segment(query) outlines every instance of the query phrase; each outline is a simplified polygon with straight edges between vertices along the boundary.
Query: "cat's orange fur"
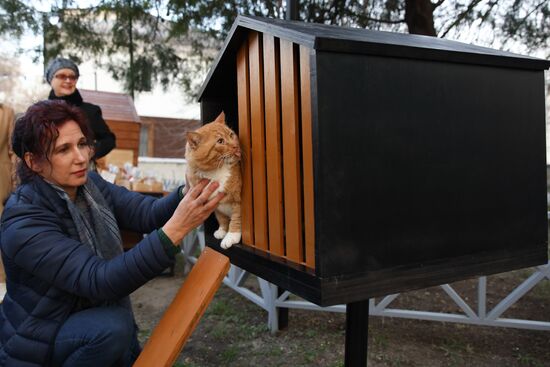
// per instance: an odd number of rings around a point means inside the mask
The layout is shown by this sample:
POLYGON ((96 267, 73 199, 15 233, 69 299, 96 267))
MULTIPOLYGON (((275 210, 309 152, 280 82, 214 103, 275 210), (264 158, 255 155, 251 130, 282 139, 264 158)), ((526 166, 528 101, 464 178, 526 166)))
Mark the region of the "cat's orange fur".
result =
POLYGON ((221 248, 227 248, 241 241, 241 188, 242 184, 240 163, 241 159, 241 151, 238 136, 225 124, 225 116, 223 111, 213 122, 206 124, 194 132, 187 132, 186 157, 188 164, 187 175, 191 188, 204 178, 219 182, 220 186, 213 195, 220 191, 226 194, 215 211, 215 215, 219 224, 219 228, 214 234, 215 238, 222 239, 221 248))

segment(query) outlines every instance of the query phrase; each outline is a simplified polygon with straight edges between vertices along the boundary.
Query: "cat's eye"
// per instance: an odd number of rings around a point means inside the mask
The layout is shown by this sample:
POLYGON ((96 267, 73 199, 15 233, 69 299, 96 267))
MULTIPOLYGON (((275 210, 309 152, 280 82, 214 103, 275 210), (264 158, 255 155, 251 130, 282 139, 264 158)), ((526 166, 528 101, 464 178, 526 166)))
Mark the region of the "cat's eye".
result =
POLYGON ((219 138, 217 141, 218 144, 223 144, 224 143, 224 139, 223 138, 219 138))

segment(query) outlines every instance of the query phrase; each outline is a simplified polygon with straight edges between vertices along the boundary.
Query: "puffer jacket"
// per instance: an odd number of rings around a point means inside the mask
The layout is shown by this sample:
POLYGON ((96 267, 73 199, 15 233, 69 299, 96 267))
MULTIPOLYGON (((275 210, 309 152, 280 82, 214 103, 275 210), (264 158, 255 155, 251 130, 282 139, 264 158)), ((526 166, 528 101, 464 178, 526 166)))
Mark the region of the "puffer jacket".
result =
POLYGON ((3 213, 0 229, 0 246, 7 276, 7 293, 0 307, 0 366, 48 366, 57 332, 62 324, 74 309, 76 303, 82 298, 97 301, 115 301, 127 296, 136 289, 160 273, 173 263, 174 255, 164 248, 156 229, 162 227, 172 214, 179 201, 177 191, 160 200, 132 192, 104 181, 98 174, 90 173, 90 179, 95 183, 113 212, 120 228, 149 234, 138 244, 130 250, 108 261, 102 259, 95 255, 89 247, 80 243, 76 228, 65 203, 46 182, 37 176, 29 183, 20 186, 9 198, 3 213))

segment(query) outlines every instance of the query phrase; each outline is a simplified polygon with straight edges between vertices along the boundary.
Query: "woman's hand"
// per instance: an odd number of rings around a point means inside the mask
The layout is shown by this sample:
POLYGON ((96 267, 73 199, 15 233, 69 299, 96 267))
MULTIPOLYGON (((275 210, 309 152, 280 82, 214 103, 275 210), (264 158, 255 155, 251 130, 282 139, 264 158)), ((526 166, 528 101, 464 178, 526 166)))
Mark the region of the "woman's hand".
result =
POLYGON ((205 221, 217 206, 220 200, 224 197, 225 193, 219 193, 211 199, 208 199, 220 185, 216 182, 211 182, 208 186, 209 180, 203 179, 195 186, 189 189, 189 190, 181 201, 171 217, 162 228, 164 232, 174 244, 179 245, 179 242, 193 229, 205 221))

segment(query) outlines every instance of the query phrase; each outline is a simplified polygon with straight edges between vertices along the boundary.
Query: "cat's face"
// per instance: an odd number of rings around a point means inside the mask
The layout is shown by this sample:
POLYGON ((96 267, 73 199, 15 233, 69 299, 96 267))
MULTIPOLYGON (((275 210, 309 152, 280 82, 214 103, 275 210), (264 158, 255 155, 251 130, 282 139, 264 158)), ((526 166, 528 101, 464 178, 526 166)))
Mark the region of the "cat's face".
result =
POLYGON ((238 163, 241 158, 241 151, 238 137, 225 123, 225 117, 223 111, 214 121, 204 125, 196 131, 187 133, 186 156, 187 160, 191 161, 200 169, 206 171, 212 170, 220 168, 224 165, 233 165, 238 163))

